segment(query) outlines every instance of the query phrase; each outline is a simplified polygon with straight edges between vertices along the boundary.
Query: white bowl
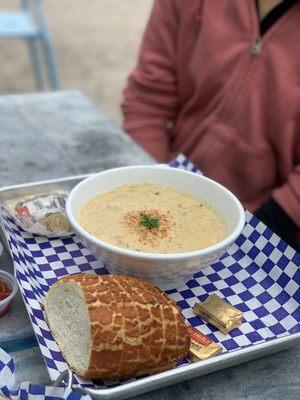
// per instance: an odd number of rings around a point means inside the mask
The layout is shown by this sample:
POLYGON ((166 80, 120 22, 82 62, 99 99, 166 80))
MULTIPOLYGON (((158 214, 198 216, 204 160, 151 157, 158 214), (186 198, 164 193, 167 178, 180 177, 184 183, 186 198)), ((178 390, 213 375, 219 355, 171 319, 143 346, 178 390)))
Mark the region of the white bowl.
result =
POLYGON ((91 250, 97 258, 101 259, 111 274, 128 274, 149 280, 163 290, 167 290, 181 287, 194 276, 197 272, 218 260, 229 248, 240 234, 244 226, 245 220, 244 209, 236 197, 228 190, 214 181, 198 174, 173 168, 158 166, 128 166, 109 170, 93 175, 79 183, 69 194, 66 205, 67 216, 74 230, 85 246, 91 250), (83 229, 79 222, 80 211, 87 201, 104 191, 111 189, 122 184, 146 181, 172 187, 197 196, 205 200, 217 209, 225 218, 228 234, 224 240, 209 247, 195 251, 172 254, 165 254, 145 253, 118 247, 98 239, 83 229))

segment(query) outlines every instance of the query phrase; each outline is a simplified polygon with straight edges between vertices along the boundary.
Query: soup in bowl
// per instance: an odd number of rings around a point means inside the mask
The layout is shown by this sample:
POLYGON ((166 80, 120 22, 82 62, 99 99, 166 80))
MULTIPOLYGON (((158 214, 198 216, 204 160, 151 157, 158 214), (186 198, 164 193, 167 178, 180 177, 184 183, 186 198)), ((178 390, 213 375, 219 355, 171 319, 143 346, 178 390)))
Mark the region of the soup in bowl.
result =
POLYGON ((66 207, 69 220, 74 230, 86 247, 102 260, 110 273, 128 274, 147 279, 162 289, 166 290, 180 287, 193 277, 195 273, 216 261, 223 255, 242 231, 245 219, 243 207, 234 195, 221 185, 201 175, 173 168, 158 166, 134 166, 111 169, 92 176, 79 183, 69 194, 66 207))

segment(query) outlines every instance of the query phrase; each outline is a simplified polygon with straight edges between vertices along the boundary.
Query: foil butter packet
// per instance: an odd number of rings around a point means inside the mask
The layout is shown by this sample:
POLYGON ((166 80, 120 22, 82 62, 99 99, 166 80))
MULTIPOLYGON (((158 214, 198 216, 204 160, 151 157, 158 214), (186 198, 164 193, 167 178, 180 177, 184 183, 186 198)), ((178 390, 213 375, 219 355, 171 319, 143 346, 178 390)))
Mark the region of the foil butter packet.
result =
POLYGON ((212 324, 222 332, 226 334, 237 328, 242 324, 242 320, 243 316, 242 312, 215 294, 211 294, 203 303, 195 303, 194 308, 194 313, 199 316, 204 320, 212 324))
POLYGON ((42 235, 49 237, 60 237, 69 236, 72 232, 71 227, 66 215, 65 208, 67 195, 64 193, 54 193, 52 194, 46 194, 28 198, 5 204, 5 207, 15 220, 18 225, 24 230, 33 234, 42 235))
POLYGON ((192 362, 196 362, 200 360, 204 360, 211 357, 221 354, 223 350, 222 346, 219 344, 214 342, 208 337, 192 326, 188 326, 188 332, 191 338, 191 342, 190 349, 188 359, 192 362))

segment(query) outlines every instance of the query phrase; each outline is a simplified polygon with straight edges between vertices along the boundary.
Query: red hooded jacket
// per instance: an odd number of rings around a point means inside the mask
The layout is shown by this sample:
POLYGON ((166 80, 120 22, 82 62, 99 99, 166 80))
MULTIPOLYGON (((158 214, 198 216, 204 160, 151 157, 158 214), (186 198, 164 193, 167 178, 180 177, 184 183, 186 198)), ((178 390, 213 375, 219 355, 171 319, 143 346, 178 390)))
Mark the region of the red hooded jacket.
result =
POLYGON ((259 20, 254 0, 156 0, 144 35, 137 67, 129 77, 123 104, 124 119, 124 129, 159 161, 167 162, 179 153, 183 153, 202 170, 204 174, 220 182, 236 194, 248 209, 255 210, 271 196, 300 227, 300 1, 291 7, 260 39, 259 20))

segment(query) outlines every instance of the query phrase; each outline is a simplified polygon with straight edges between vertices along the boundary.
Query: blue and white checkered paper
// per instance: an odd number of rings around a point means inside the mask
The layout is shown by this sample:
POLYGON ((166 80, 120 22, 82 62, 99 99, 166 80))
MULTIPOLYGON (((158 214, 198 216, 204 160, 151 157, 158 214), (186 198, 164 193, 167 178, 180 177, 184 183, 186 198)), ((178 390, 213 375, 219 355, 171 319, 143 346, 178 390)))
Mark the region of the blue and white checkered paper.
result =
MULTIPOLYGON (((217 262, 199 273, 181 289, 167 292, 177 303, 181 307, 183 316, 195 327, 223 346, 224 352, 241 350, 243 348, 300 332, 300 312, 299 308, 300 298, 300 257, 276 235, 250 213, 246 211, 246 225, 241 235, 227 253, 217 262), (194 302, 202 302, 210 293, 216 293, 243 312, 244 319, 241 327, 225 335, 193 314, 194 302)), ((81 272, 107 274, 106 268, 81 243, 76 236, 59 239, 50 239, 40 236, 34 236, 21 230, 2 209, 2 221, 14 262, 17 277, 36 336, 51 378, 56 379, 67 366, 45 321, 41 304, 51 284, 61 277, 70 274, 81 272)), ((170 166, 199 172, 185 157, 179 156, 170 166)), ((88 385, 92 383, 76 378, 80 385, 88 385)), ((112 382, 99 382, 98 385, 111 386, 112 382)))
POLYGON ((92 400, 89 395, 83 395, 69 389, 61 387, 48 387, 37 385, 33 385, 27 382, 21 384, 18 388, 15 384, 15 370, 14 363, 10 356, 1 349, 0 350, 0 394, 15 400, 49 400, 92 400))

